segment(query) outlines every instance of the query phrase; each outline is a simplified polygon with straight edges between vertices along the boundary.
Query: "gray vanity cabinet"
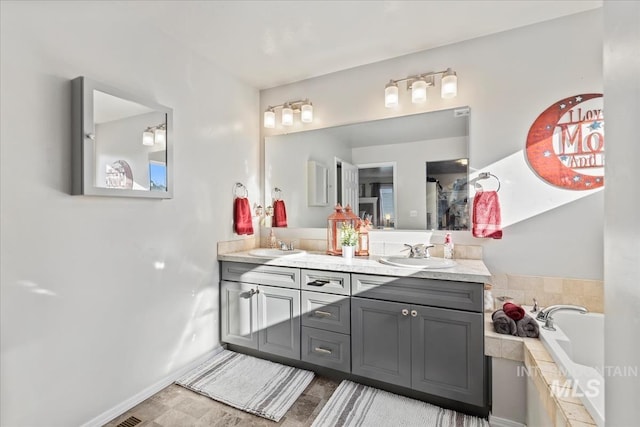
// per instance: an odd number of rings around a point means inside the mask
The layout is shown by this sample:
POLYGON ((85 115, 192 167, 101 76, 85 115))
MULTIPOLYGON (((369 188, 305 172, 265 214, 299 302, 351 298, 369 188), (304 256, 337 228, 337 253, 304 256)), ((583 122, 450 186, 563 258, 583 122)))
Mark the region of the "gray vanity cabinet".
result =
POLYGON ((291 289, 234 282, 222 281, 221 286, 222 341, 293 359, 300 360, 300 291, 291 289))
POLYGON ((353 296, 351 300, 352 332, 352 373, 358 375, 389 383, 407 387, 411 387, 411 319, 409 315, 408 304, 364 299, 353 296))
POLYGON ((482 308, 482 284, 428 279, 388 277, 352 274, 352 372, 358 375, 410 388, 422 392, 478 406, 485 405, 484 332, 482 308))
POLYGON ((411 388, 427 393, 480 406, 484 405, 484 378, 483 317, 481 313, 468 312, 415 305, 411 305, 411 345, 412 359, 411 388))
POLYGON ((221 338, 223 342, 234 344, 254 349, 258 349, 258 334, 257 299, 254 295, 256 290, 256 285, 244 283, 223 281, 221 283, 221 338))
POLYGON ((221 341, 300 361, 301 336, 300 309, 299 269, 228 262, 222 262, 221 300, 221 341))
POLYGON ((261 351, 293 359, 300 360, 300 291, 296 290, 269 286, 258 286, 258 302, 257 306, 258 312, 258 349, 261 351))

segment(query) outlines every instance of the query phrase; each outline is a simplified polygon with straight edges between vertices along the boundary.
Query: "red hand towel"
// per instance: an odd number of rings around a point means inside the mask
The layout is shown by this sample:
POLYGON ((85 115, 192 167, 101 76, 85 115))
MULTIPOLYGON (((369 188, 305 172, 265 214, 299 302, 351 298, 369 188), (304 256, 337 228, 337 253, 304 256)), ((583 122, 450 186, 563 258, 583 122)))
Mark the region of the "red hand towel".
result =
POLYGON ((502 239, 501 218, 500 206, 497 191, 482 191, 476 193, 473 204, 472 227, 472 235, 475 237, 488 237, 498 239, 502 239))
POLYGON ((246 198, 237 197, 234 201, 234 230, 237 234, 242 235, 249 235, 253 234, 252 215, 248 199, 246 198))
POLYGON ((505 314, 513 320, 518 321, 524 318, 525 314, 525 310, 521 307, 512 303, 508 302, 503 305, 503 310, 505 314))
POLYGON ((287 227, 287 219, 286 208, 283 200, 275 200, 273 204, 274 211, 273 218, 273 222, 272 227, 287 227))

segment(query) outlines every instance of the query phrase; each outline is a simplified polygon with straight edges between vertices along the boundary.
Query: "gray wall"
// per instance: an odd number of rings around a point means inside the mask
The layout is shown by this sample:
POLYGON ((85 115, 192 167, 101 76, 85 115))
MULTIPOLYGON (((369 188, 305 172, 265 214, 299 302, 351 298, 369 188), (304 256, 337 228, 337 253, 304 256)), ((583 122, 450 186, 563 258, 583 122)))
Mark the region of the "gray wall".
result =
POLYGON ((232 231, 232 191, 235 181, 244 182, 252 198, 259 193, 259 93, 190 51, 137 14, 128 14, 126 3, 96 2, 2 2, 1 7, 1 156, 1 342, 2 378, 0 424, 4 426, 78 426, 138 393, 215 348, 219 342, 216 242, 236 238, 232 231), (70 196, 70 145, 71 79, 81 75, 174 108, 175 198, 159 200, 70 196))

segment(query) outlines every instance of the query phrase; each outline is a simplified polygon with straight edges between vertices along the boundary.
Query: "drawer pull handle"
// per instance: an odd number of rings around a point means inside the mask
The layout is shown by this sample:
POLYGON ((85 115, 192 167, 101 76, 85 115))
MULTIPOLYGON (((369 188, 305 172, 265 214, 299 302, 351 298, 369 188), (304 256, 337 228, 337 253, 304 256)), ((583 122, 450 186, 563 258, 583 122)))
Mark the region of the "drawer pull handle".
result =
POLYGON ((407 316, 409 314, 409 310, 407 309, 402 309, 401 313, 402 313, 403 316, 407 316))
POLYGON ((315 313, 314 314, 321 317, 332 317, 332 313, 324 311, 317 310, 313 312, 315 313))
POLYGON ((321 287, 331 282, 328 280, 321 279, 317 279, 315 280, 306 284, 309 286, 314 286, 321 287))
POLYGON ((326 354, 332 354, 332 350, 327 349, 320 347, 315 347, 314 350, 316 352, 326 354))
POLYGON ((413 317, 417 317, 417 313, 418 314, 416 310, 412 310, 411 312, 411 316, 413 317))

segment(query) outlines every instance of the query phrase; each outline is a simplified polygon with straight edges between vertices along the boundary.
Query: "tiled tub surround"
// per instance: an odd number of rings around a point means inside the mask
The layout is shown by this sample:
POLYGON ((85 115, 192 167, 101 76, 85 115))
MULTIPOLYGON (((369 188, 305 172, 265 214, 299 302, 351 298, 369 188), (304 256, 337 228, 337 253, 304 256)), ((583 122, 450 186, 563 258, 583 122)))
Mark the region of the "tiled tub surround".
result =
MULTIPOLYGON (((516 304, 532 305, 535 297, 540 307, 544 307, 556 304, 568 304, 585 306, 590 312, 602 313, 604 309, 604 294, 603 281, 582 279, 517 275, 507 274, 492 274, 492 294, 494 299, 504 296, 511 298, 516 304)), ((497 304, 501 304, 498 300, 497 304)))
MULTIPOLYGON (((566 378, 549 353, 541 340, 536 338, 525 338, 495 333, 492 325, 491 313, 485 313, 485 354, 492 357, 506 359, 518 362, 523 362, 527 372, 514 372, 515 377, 527 375, 537 391, 537 396, 552 425, 557 427, 570 426, 580 427, 595 426, 595 422, 578 397, 572 397, 572 391, 562 385, 569 384, 566 378)), ((530 307, 526 307, 529 312, 530 307)))

